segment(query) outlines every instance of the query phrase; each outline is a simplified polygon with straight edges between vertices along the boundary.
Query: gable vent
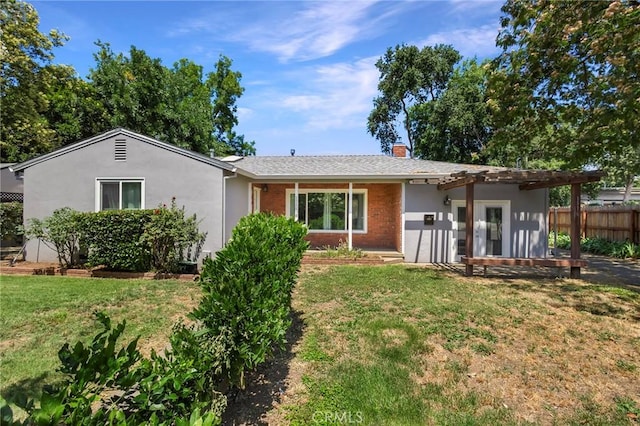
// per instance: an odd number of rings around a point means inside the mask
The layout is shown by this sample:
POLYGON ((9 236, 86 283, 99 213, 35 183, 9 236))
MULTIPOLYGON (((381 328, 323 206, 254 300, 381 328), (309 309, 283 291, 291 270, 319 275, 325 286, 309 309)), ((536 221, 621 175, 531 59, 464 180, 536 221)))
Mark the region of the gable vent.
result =
POLYGON ((126 141, 125 139, 116 139, 115 142, 115 153, 114 157, 115 161, 126 161, 127 158, 126 141))

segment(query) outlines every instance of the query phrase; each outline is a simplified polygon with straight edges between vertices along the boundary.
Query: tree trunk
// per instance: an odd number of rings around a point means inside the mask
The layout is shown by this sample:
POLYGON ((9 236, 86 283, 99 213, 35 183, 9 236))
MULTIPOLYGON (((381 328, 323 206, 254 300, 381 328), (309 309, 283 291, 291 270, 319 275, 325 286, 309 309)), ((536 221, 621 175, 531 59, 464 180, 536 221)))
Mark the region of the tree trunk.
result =
POLYGON ((625 187, 625 192, 623 198, 623 203, 630 201, 632 189, 633 188, 634 178, 632 175, 631 177, 627 179, 625 187))

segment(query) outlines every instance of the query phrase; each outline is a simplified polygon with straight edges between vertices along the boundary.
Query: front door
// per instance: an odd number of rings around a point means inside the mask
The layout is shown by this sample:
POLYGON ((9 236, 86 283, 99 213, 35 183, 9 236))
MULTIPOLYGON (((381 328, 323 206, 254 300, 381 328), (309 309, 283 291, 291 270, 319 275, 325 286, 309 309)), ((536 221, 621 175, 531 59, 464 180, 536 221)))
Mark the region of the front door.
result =
MULTIPOLYGON (((474 224, 472 232, 474 233, 474 257, 483 257, 487 256, 504 257, 509 257, 510 215, 510 201, 501 200, 499 201, 475 201, 474 206, 474 224)), ((465 222, 466 216, 466 204, 464 200, 452 200, 453 226, 452 259, 460 262, 460 256, 466 255, 466 235, 467 231, 465 222)))

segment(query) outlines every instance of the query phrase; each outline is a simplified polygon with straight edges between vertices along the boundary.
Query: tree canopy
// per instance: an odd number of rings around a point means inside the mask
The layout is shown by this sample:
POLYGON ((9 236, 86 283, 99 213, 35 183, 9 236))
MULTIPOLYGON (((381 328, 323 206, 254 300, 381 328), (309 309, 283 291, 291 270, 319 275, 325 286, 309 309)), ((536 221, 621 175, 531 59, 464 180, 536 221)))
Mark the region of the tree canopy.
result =
POLYGON ((383 152, 389 153, 393 144, 403 140, 405 134, 410 156, 425 159, 463 163, 476 162, 481 159, 482 151, 491 134, 490 116, 486 104, 486 89, 487 73, 486 66, 478 64, 476 60, 467 60, 458 65, 461 56, 453 47, 446 45, 427 46, 423 48, 403 45, 388 50, 376 65, 380 72, 379 90, 382 94, 374 99, 374 107, 368 118, 368 132, 379 140, 383 152))
POLYGON ((382 152, 390 153, 393 144, 400 142, 402 138, 397 128, 397 121, 400 117, 406 138, 409 153, 413 157, 415 153, 416 137, 415 132, 416 126, 412 125, 412 118, 411 109, 416 105, 438 99, 444 90, 453 72, 454 66, 461 58, 460 54, 452 47, 448 45, 425 46, 422 50, 415 46, 400 45, 386 50, 386 54, 375 63, 380 73, 378 88, 381 94, 373 100, 374 107, 368 118, 368 123, 367 127, 370 134, 380 141, 382 152))
POLYGON ((51 49, 64 43, 67 37, 54 29, 45 35, 38 30, 39 20, 37 12, 30 4, 13 0, 8 0, 1 3, 0 12, 0 32, 2 43, 0 47, 0 98, 2 109, 0 116, 0 144, 2 161, 23 159, 36 154, 49 151, 55 147, 55 134, 42 114, 49 108, 48 88, 56 79, 56 75, 71 73, 66 67, 52 65, 53 54, 51 49))
POLYGON ((440 97, 424 103, 414 105, 410 110, 412 130, 416 138, 415 147, 417 157, 425 159, 463 163, 477 162, 482 159, 482 152, 492 133, 490 117, 486 104, 486 83, 487 77, 486 68, 474 59, 465 61, 455 69, 445 89, 440 97))
POLYGON ((620 154, 628 147, 638 147, 640 143, 637 130, 640 108, 640 3, 633 0, 591 1, 585 0, 566 2, 545 0, 536 2, 521 0, 508 0, 502 8, 501 29, 496 44, 504 50, 494 62, 489 91, 490 103, 494 113, 496 132, 491 148, 511 147, 512 151, 526 153, 534 138, 539 138, 537 147, 552 157, 566 158, 569 166, 580 167, 586 164, 597 164, 603 157, 620 154))
POLYGON ((116 127, 124 127, 188 149, 207 154, 212 150, 218 155, 255 155, 254 142, 245 141, 243 135, 237 135, 234 129, 238 123, 236 102, 245 90, 240 86, 241 74, 231 68, 232 60, 221 55, 214 71, 204 74, 203 67, 187 59, 182 59, 169 68, 163 65, 160 59, 150 57, 145 51, 132 46, 128 55, 113 52, 108 43, 97 42, 98 51, 94 54, 95 66, 86 80, 80 79, 72 67, 53 64, 53 47, 62 46, 67 37, 53 29, 48 35, 38 31, 39 19, 36 10, 28 3, 15 0, 3 1, 0 17, 2 26, 2 65, 0 77, 0 92, 2 104, 0 146, 2 150, 0 161, 21 161, 53 150, 65 145, 116 127))

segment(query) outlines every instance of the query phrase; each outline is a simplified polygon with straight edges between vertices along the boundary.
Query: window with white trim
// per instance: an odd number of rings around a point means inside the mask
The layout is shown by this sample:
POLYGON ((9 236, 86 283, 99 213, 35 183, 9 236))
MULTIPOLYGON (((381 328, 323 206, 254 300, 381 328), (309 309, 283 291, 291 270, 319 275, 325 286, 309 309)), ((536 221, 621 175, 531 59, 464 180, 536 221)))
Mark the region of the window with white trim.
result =
POLYGON ((96 181, 96 211, 111 210, 144 209, 144 179, 136 178, 119 179, 111 178, 98 178, 96 181))
MULTIPOLYGON (((303 189, 298 191, 298 220, 306 225, 310 232, 347 232, 348 211, 347 207, 349 196, 348 190, 342 190, 330 189, 326 190, 314 189, 303 189)), ((352 230, 358 232, 366 232, 366 190, 353 190, 352 197, 352 230)), ((287 209, 288 217, 295 217, 295 190, 287 190, 287 209)))

